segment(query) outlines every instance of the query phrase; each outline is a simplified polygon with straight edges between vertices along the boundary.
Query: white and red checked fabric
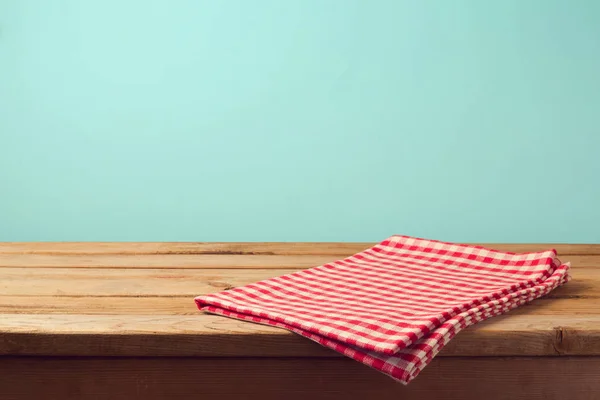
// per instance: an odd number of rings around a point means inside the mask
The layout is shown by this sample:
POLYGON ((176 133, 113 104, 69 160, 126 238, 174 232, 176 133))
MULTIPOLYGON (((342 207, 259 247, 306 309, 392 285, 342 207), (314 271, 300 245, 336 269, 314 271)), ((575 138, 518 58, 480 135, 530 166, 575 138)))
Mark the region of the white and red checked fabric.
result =
POLYGON ((482 320, 501 314, 546 294, 569 280, 569 264, 561 264, 555 251, 519 254, 496 251, 482 247, 448 243, 396 235, 360 253, 320 266, 195 299, 199 308, 203 311, 252 322, 280 327, 297 333, 384 373, 405 384, 411 381, 459 331, 482 320))

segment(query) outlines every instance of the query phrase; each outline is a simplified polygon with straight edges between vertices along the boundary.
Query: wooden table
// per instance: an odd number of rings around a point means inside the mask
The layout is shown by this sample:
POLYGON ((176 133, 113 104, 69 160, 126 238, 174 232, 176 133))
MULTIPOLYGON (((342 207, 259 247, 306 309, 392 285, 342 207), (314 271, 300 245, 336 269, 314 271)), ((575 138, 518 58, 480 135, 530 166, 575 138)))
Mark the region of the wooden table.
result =
POLYGON ((341 258, 371 246, 367 243, 126 243, 0 243, 0 399, 245 399, 249 398, 272 399, 513 399, 600 399, 600 245, 487 245, 502 250, 533 251, 555 247, 563 261, 572 261, 574 281, 532 304, 472 327, 459 334, 418 378, 405 388, 379 373, 287 331, 199 313, 192 297, 229 288, 341 258))

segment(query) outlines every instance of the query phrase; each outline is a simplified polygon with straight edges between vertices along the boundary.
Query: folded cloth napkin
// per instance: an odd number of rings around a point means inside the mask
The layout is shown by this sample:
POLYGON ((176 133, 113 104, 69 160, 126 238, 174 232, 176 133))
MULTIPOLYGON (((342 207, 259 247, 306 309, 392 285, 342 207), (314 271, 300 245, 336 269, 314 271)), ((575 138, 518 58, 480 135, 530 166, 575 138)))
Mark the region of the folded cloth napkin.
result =
POLYGON ((284 328, 299 334, 369 366, 405 384, 411 381, 459 331, 478 322, 506 312, 546 294, 569 280, 569 263, 561 264, 555 250, 520 254, 497 251, 480 247, 395 235, 368 249, 349 257, 319 266, 210 295, 197 297, 195 301, 202 311, 247 321, 284 328))

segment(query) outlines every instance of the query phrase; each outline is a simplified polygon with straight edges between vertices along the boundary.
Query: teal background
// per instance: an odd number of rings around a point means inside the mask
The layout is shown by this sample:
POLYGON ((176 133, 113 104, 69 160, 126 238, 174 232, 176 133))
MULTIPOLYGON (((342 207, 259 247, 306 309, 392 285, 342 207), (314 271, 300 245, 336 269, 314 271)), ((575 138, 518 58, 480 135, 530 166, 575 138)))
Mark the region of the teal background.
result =
POLYGON ((600 242, 600 1, 512 0, 497 1, 307 0, 101 0, 0 0, 0 241, 376 241, 394 233, 457 241, 514 242, 600 242))

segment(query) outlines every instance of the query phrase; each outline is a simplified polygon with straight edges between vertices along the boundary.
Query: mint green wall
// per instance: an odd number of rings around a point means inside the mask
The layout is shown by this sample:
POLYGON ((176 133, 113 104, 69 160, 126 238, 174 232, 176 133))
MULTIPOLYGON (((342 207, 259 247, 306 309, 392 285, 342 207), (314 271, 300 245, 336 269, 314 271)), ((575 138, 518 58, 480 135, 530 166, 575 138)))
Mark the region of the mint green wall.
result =
POLYGON ((271 241, 374 241, 396 233, 460 241, 561 242, 600 242, 600 1, 507 0, 503 1, 299 0, 51 0, 0 0, 0 240, 271 241))

